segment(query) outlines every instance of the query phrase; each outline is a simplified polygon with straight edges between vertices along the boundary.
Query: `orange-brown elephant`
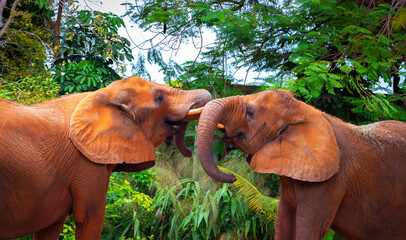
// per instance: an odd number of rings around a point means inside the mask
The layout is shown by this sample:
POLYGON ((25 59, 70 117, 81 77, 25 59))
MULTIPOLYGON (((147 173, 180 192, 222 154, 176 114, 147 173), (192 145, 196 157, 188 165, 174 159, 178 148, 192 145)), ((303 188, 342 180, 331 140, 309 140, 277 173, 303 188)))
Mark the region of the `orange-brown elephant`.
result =
POLYGON ((58 239, 66 217, 73 213, 76 229, 76 239, 100 239, 105 214, 105 197, 110 175, 114 169, 118 171, 140 171, 154 165, 155 150, 168 136, 175 135, 177 145, 184 154, 191 156, 184 142, 184 136, 180 136, 193 116, 186 116, 190 109, 201 107, 211 100, 210 92, 202 90, 181 91, 136 77, 126 79, 114 82, 107 87, 94 92, 74 94, 33 106, 24 106, 0 99, 0 239, 10 239, 34 233, 34 239, 58 239))
POLYGON ((225 140, 249 155, 247 161, 256 172, 278 174, 281 179, 279 207, 277 213, 275 238, 286 240, 308 240, 321 239, 328 231, 330 227, 346 239, 406 239, 406 123, 395 121, 383 121, 363 126, 355 126, 320 111, 294 98, 290 92, 271 90, 251 95, 232 97, 210 101, 205 107, 200 117, 197 135, 198 154, 203 167, 210 176, 219 181, 232 183, 236 178, 220 171, 213 160, 212 151, 213 134, 218 123, 224 124, 225 140))

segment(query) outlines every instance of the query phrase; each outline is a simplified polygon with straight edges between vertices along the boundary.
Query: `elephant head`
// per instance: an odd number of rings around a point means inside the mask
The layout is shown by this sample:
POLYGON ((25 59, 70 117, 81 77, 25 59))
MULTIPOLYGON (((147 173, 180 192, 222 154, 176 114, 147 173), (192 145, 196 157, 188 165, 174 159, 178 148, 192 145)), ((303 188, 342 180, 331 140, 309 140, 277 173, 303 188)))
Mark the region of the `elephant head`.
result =
POLYGON ((248 154, 247 161, 256 172, 263 173, 273 173, 299 180, 313 182, 326 180, 338 172, 340 155, 332 127, 318 110, 300 101, 296 100, 290 92, 270 90, 246 96, 238 96, 214 100, 207 104, 201 114, 198 127, 197 138, 198 155, 205 171, 214 179, 224 182, 235 182, 235 177, 220 171, 213 160, 212 151, 213 134, 218 123, 224 124, 225 141, 248 154))
POLYGON ((155 148, 163 142, 168 136, 175 135, 175 141, 178 148, 185 156, 191 156, 191 152, 187 147, 184 141, 184 134, 188 121, 197 119, 200 112, 188 114, 189 110, 201 107, 211 100, 211 94, 205 90, 196 90, 184 91, 148 81, 137 76, 114 82, 105 88, 92 92, 79 103, 71 116, 70 123, 69 137, 73 143, 87 158, 96 163, 103 164, 118 164, 115 170, 120 171, 132 166, 137 171, 145 169, 154 165, 155 153, 155 148))

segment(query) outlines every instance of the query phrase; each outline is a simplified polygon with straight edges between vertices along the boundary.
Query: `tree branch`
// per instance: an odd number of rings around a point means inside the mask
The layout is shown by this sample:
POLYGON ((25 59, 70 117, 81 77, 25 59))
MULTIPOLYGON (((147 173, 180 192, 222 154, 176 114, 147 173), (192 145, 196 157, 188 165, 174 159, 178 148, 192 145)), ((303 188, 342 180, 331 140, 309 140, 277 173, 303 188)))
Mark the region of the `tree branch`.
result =
POLYGON ((50 25, 54 33, 55 38, 56 37, 53 44, 54 48, 56 46, 60 46, 60 29, 62 14, 63 10, 64 0, 60 0, 58 4, 58 9, 57 18, 55 22, 54 23, 51 19, 49 22, 50 25))
POLYGON ((5 31, 11 23, 12 20, 15 14, 15 10, 17 6, 20 1, 21 0, 15 0, 12 6, 10 13, 10 15, 7 21, 4 25, 0 31, 0 40, 2 36, 5 32, 5 31))

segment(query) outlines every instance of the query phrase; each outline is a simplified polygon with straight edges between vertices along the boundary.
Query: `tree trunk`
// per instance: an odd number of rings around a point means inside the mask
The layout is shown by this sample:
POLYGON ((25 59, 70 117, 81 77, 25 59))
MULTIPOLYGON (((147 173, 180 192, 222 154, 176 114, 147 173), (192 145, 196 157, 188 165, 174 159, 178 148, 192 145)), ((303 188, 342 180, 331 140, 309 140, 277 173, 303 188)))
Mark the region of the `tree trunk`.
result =
MULTIPOLYGON (((12 8, 10 12, 10 15, 7 21, 6 22, 2 27, 0 31, 0 40, 2 36, 5 32, 5 31, 11 23, 12 20, 15 14, 15 10, 17 6, 20 1, 21 0, 15 0, 12 6, 12 8)), ((3 6, 3 9, 0 9, 1 11, 1 15, 3 12, 4 8, 3 6)))
POLYGON ((58 4, 58 9, 57 18, 55 22, 52 22, 50 19, 49 23, 53 31, 55 38, 54 42, 53 43, 53 47, 61 46, 60 45, 60 28, 62 15, 64 2, 66 0, 60 0, 58 4))

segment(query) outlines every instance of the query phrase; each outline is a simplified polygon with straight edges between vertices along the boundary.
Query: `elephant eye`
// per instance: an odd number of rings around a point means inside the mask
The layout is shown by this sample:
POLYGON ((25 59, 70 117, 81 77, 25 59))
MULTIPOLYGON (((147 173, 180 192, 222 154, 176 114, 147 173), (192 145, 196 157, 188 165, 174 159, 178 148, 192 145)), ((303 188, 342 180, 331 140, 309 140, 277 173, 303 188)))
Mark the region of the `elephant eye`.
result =
POLYGON ((158 103, 161 103, 165 98, 165 96, 161 93, 159 94, 158 95, 155 100, 157 104, 158 103))
POLYGON ((254 116, 254 112, 252 108, 250 107, 249 106, 246 110, 246 114, 248 118, 253 118, 254 116))
POLYGON ((120 111, 126 115, 133 119, 135 119, 135 117, 130 108, 130 107, 124 104, 116 104, 117 107, 119 111, 120 111))

